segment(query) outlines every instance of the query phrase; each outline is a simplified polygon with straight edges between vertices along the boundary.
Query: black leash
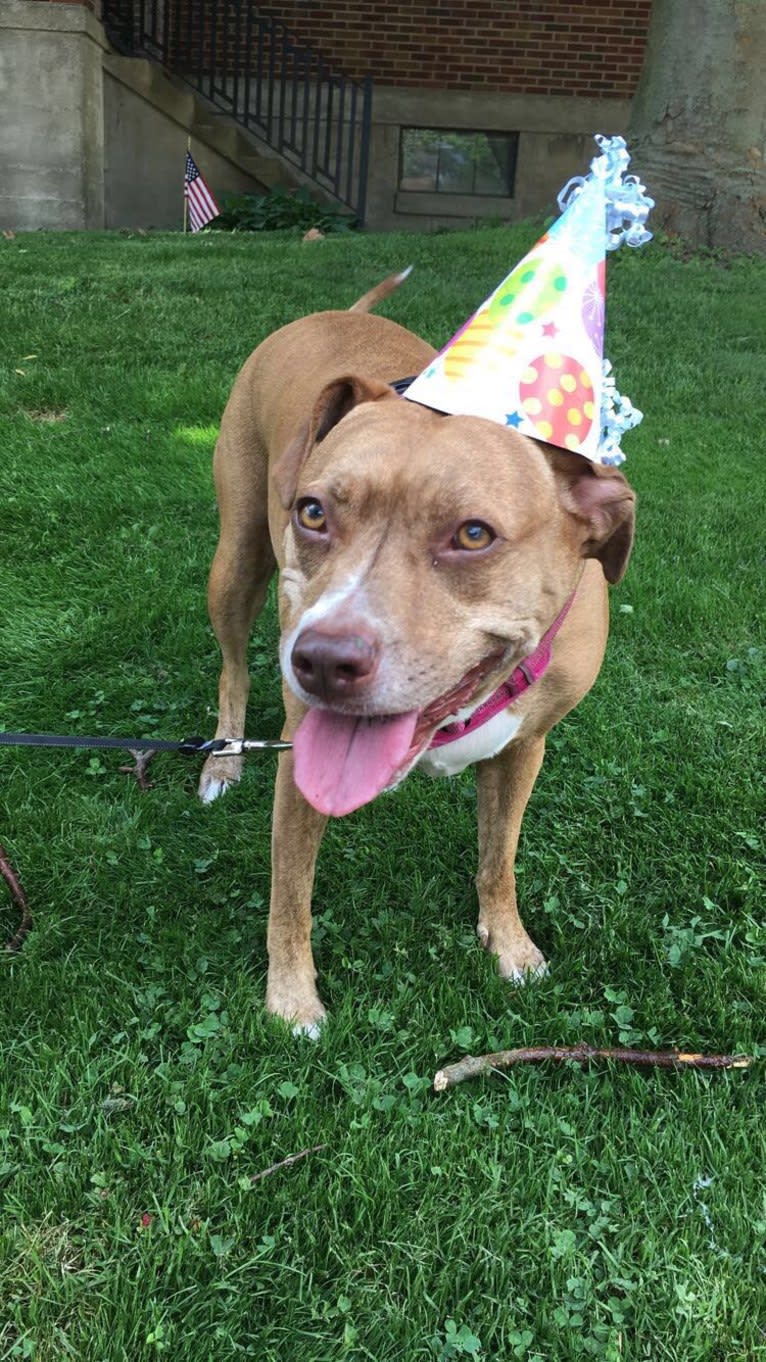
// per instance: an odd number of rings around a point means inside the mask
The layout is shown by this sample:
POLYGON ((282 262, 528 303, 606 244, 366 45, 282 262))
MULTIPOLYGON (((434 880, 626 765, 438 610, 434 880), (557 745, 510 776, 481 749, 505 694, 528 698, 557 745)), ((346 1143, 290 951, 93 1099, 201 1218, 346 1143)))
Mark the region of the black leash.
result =
POLYGON ((280 740, 255 740, 222 738, 206 740, 198 736, 179 741, 148 739, 93 737, 66 735, 0 732, 0 746, 118 749, 140 752, 174 751, 184 755, 195 755, 199 754, 220 756, 239 755, 255 750, 288 750, 293 744, 280 740))

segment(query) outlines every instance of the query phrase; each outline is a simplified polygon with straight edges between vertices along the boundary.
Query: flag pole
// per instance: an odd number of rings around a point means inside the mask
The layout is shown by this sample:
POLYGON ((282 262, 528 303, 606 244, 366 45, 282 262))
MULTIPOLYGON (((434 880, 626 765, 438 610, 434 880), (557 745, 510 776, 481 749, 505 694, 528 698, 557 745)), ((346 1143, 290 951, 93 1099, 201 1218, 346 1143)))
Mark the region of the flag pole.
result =
MULTIPOLYGON (((188 197, 186 175, 186 166, 184 172, 184 197, 183 220, 183 231, 186 235, 188 231, 188 197)), ((191 155, 191 136, 189 135, 187 139, 187 153, 191 155)))

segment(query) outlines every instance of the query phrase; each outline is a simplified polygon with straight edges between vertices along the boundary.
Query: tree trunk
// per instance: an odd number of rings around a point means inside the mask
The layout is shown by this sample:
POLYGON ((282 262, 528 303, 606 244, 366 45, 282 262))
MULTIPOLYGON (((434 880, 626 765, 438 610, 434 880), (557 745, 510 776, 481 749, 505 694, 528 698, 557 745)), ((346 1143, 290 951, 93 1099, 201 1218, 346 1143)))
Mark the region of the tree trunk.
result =
POLYGON ((766 3, 762 0, 654 0, 644 64, 632 108, 628 134, 633 166, 657 204, 652 221, 695 244, 751 252, 766 252, 766 3))

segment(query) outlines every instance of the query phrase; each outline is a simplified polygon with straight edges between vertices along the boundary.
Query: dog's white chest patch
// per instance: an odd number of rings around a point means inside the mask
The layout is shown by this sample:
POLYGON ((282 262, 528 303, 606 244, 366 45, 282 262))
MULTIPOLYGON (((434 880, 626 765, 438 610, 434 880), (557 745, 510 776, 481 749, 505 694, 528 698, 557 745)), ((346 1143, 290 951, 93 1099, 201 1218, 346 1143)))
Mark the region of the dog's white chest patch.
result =
POLYGON ((457 775, 471 764, 496 756, 518 734, 523 722, 523 717, 511 708, 498 713, 475 731, 433 750, 427 748, 415 764, 427 774, 436 777, 457 775))

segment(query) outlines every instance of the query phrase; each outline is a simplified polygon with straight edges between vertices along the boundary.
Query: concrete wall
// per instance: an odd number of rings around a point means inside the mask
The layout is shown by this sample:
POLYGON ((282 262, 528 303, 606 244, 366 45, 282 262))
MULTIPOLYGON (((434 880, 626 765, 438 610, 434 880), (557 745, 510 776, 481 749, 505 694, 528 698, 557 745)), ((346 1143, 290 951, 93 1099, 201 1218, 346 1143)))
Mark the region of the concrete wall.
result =
POLYGON ((86 8, 78 4, 42 4, 29 0, 2 0, 0 7, 0 221, 1 227, 78 229, 104 226, 102 53, 105 42, 100 24, 86 8))
MULTIPOLYGON (((183 223, 183 178, 187 140, 195 122, 197 104, 192 94, 166 81, 158 70, 147 63, 110 54, 105 57, 104 84, 104 175, 105 227, 179 230, 183 223)), ((263 192, 263 185, 233 160, 221 154, 208 143, 192 136, 192 154, 206 182, 216 196, 228 192, 263 192)))
POLYGON ((513 221, 554 207, 557 193, 571 176, 587 172, 589 162, 598 151, 592 137, 596 132, 613 135, 624 133, 631 100, 559 96, 516 95, 378 87, 374 89, 367 219, 370 228, 422 230, 470 225, 481 217, 513 221), (514 197, 468 196, 405 192, 398 189, 400 132, 406 126, 520 133, 514 197))
MULTIPOLYGON (((167 81, 158 67, 114 55, 99 22, 85 5, 78 3, 45 4, 37 0, 0 0, 0 229, 180 228, 183 220, 183 172, 187 139, 200 110, 193 96, 167 81)), ((234 155, 227 157, 214 147, 226 141, 225 130, 214 127, 209 142, 192 139, 192 151, 206 180, 216 192, 263 191, 263 183, 234 155)))

